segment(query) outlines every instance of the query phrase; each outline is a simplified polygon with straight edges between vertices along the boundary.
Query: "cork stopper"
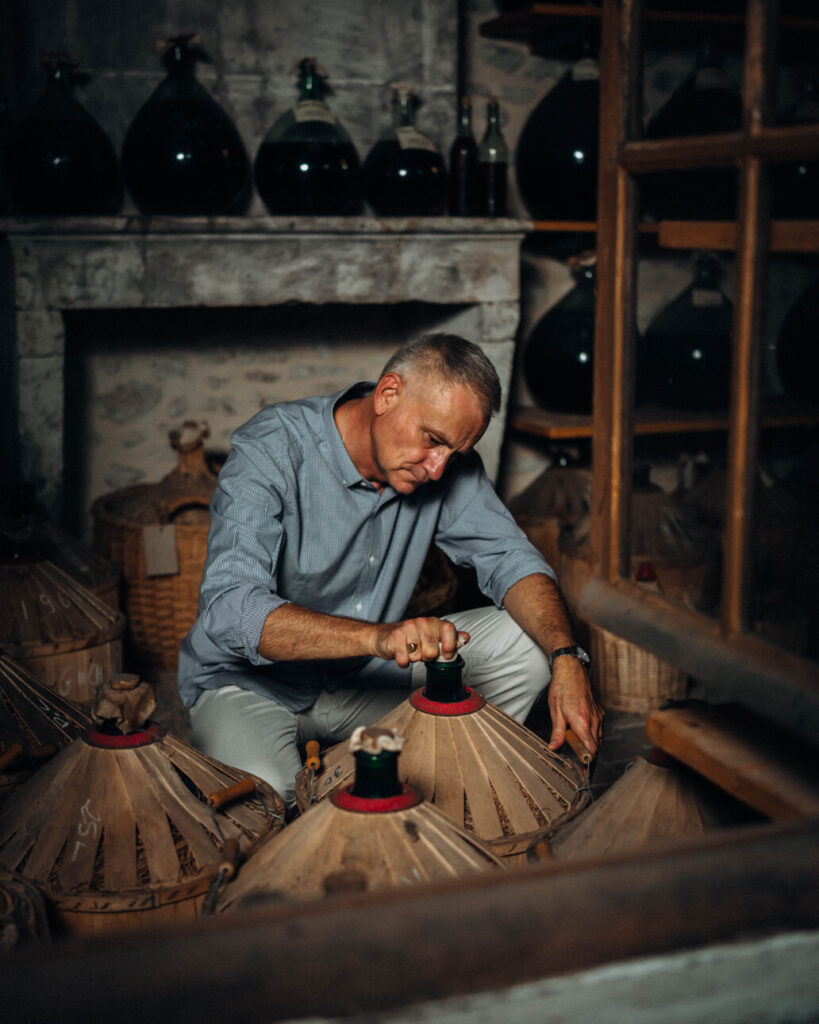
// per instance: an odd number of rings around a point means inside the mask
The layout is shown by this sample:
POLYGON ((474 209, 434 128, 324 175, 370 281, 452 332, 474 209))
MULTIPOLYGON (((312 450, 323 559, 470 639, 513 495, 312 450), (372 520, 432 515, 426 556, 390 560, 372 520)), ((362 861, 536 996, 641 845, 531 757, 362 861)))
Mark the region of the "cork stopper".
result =
POLYGON ((399 735, 395 729, 388 729, 376 726, 363 727, 359 726, 352 734, 349 745, 352 752, 362 751, 375 756, 383 751, 400 752, 406 739, 399 735))
POLYGON ((127 673, 120 673, 111 677, 108 683, 101 686, 91 713, 92 719, 97 725, 112 724, 125 736, 142 728, 156 709, 156 702, 152 688, 147 682, 141 682, 138 675, 127 673))

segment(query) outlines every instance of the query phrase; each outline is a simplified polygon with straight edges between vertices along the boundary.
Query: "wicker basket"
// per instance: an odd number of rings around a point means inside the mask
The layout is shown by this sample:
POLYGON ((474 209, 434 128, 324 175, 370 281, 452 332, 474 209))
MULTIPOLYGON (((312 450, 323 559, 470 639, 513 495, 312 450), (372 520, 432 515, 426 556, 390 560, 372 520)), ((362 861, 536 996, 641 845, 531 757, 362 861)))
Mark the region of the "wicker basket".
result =
POLYGON ((509 504, 516 521, 532 544, 539 550, 549 564, 557 571, 559 563, 559 537, 562 530, 570 526, 588 513, 591 501, 591 472, 582 467, 556 465, 548 468, 528 487, 509 504))
POLYGON ((210 515, 209 504, 217 479, 204 458, 204 441, 208 434, 207 428, 187 422, 181 431, 170 432, 170 443, 179 453, 178 466, 157 484, 132 486, 101 497, 91 506, 95 522, 95 546, 123 571, 123 605, 128 617, 128 635, 135 657, 149 666, 170 671, 176 670, 180 644, 196 618, 200 583, 205 562, 210 515), (175 556, 165 567, 149 566, 146 549, 147 527, 172 527, 175 556))
POLYGON ((0 645, 7 654, 33 673, 44 683, 67 699, 86 704, 93 702, 97 687, 122 668, 122 636, 125 624, 124 616, 101 601, 50 561, 0 565, 0 645))
POLYGON ((644 649, 594 625, 589 625, 592 666, 592 679, 599 702, 607 709, 643 714, 660 707, 669 699, 683 699, 687 693, 689 676, 644 649))

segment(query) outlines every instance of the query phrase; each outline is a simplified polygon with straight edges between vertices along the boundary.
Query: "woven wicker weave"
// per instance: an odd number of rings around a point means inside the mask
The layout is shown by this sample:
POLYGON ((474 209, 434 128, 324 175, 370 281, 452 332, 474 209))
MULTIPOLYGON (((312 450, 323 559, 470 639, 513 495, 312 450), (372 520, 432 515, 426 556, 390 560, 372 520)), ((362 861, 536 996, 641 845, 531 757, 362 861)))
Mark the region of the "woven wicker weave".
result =
POLYGON ((175 431, 170 434, 171 445, 179 452, 178 466, 157 484, 137 485, 100 497, 91 508, 95 523, 95 546, 123 571, 123 603, 128 619, 128 635, 137 658, 158 669, 176 670, 180 643, 196 619, 199 589, 205 560, 210 517, 209 504, 217 479, 204 458, 204 441, 208 434, 207 428, 187 422, 181 432, 175 431), (149 575, 146 563, 144 527, 170 525, 174 528, 178 571, 161 575, 149 575))

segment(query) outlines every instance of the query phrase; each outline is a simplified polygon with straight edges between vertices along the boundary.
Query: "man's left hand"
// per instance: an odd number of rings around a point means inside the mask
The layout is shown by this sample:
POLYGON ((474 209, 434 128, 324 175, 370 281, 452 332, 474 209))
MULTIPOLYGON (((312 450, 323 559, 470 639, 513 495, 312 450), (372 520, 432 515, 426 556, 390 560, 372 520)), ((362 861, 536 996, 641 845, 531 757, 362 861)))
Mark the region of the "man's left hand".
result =
POLYGON ((553 750, 559 749, 565 741, 567 728, 571 728, 592 756, 596 754, 602 740, 602 725, 604 712, 593 696, 588 674, 584 666, 575 657, 566 656, 554 659, 552 677, 549 687, 548 703, 552 722, 552 731, 548 746, 553 750))

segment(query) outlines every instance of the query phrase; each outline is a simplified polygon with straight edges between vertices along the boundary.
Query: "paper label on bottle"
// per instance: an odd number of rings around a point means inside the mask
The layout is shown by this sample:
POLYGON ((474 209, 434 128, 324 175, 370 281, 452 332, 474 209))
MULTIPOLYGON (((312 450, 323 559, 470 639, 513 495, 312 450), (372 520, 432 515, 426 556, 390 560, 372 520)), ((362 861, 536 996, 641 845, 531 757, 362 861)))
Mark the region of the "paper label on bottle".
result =
POLYGON ((721 69, 714 67, 705 67, 696 71, 694 79, 694 88, 698 91, 722 89, 728 88, 728 80, 726 74, 721 69))
POLYGON ((583 58, 575 63, 572 67, 571 72, 571 76, 572 80, 577 81, 600 80, 599 63, 594 58, 583 58))
POLYGON ((334 124, 336 121, 334 114, 326 104, 317 100, 304 100, 298 102, 293 109, 293 114, 296 122, 319 121, 334 124))
POLYGON ((401 126, 396 129, 397 140, 401 149, 421 149, 436 153, 437 149, 433 142, 426 136, 413 126, 401 126))
POLYGON ((699 307, 714 307, 723 305, 724 297, 721 291, 712 289, 694 288, 691 293, 691 300, 692 306, 699 307))
POLYGON ((179 571, 179 564, 175 534, 175 526, 172 524, 144 525, 142 531, 145 560, 145 572, 148 577, 178 575, 179 571))

